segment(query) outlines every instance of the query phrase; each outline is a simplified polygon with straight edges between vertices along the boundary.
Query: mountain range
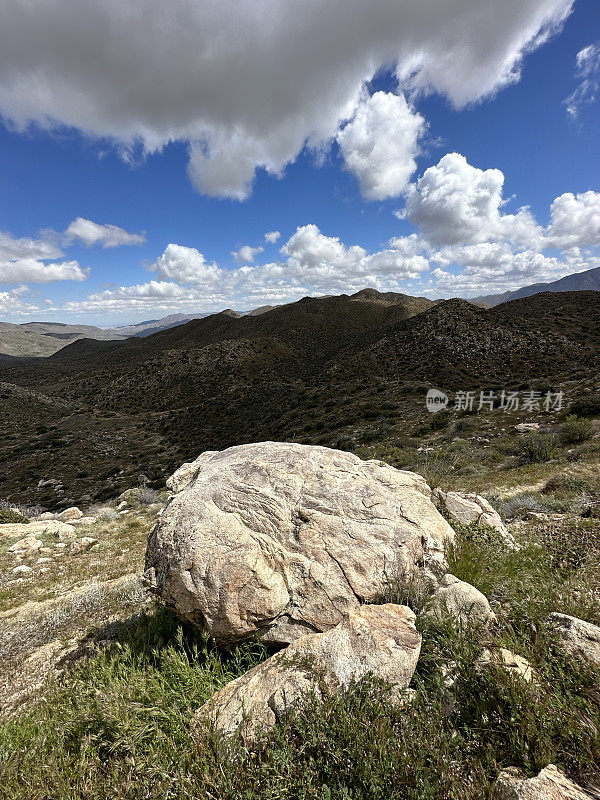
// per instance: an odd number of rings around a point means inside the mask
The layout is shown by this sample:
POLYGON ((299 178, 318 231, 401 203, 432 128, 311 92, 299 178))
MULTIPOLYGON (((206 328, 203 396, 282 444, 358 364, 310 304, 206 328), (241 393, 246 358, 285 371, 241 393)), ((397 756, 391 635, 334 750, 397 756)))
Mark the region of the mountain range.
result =
POLYGON ((368 290, 356 294, 304 299, 253 316, 225 311, 147 336, 116 340, 77 340, 43 360, 0 363, 0 408, 5 432, 0 445, 0 480, 5 492, 48 507, 60 507, 68 503, 100 501, 137 482, 141 474, 157 485, 180 464, 203 452, 250 441, 287 440, 341 447, 364 441, 384 441, 391 431, 408 433, 428 418, 423 394, 432 384, 446 391, 522 387, 536 383, 550 387, 595 376, 600 372, 600 292, 544 293, 485 309, 463 300, 438 301, 368 290))
POLYGON ((600 290, 600 267, 569 275, 553 282, 532 284, 513 291, 500 294, 480 296, 472 299, 471 302, 493 306, 513 300, 522 298, 545 292, 562 292, 600 290))

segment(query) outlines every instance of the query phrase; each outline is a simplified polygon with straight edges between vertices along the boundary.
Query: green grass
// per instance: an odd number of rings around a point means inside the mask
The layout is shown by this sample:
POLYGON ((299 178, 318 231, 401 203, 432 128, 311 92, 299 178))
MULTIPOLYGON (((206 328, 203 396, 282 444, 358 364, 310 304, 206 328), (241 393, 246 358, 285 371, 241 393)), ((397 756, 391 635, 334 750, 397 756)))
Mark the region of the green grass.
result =
MULTIPOLYGON (((584 785, 600 781, 600 675, 561 658, 544 623, 549 611, 571 612, 598 624, 600 609, 590 589, 599 567, 599 523, 582 522, 560 532, 533 527, 520 552, 507 551, 491 532, 463 529, 450 559, 453 573, 487 593, 500 619, 490 639, 528 658, 537 678, 527 685, 499 670, 481 671, 473 666, 483 647, 477 630, 460 636, 448 624, 435 626, 422 618, 423 648, 412 685, 417 691, 415 703, 402 711, 389 705, 384 686, 372 678, 320 706, 313 701, 279 725, 260 751, 248 752, 239 741, 224 743, 207 733, 194 742, 189 724, 194 711, 218 688, 266 657, 266 649, 251 643, 226 653, 161 609, 123 626, 112 649, 80 663, 64 681, 45 692, 46 699, 0 726, 0 780, 6 800, 85 800, 161 798, 344 800, 491 800, 493 780, 502 767, 515 764, 532 774, 553 761, 584 785), (443 666, 451 664, 457 679, 451 688, 443 684, 443 666), (584 537, 575 558, 562 557, 584 537)), ((398 598, 418 606, 421 598, 416 593, 398 598)))

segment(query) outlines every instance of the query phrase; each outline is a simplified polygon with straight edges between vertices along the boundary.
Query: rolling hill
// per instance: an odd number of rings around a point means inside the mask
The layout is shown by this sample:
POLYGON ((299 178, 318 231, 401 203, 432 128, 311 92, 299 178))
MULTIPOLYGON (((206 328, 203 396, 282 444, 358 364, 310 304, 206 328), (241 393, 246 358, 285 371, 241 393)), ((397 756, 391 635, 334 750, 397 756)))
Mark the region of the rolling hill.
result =
POLYGON ((225 311, 150 335, 119 341, 78 340, 43 361, 0 365, 0 406, 7 432, 0 446, 0 483, 3 495, 18 494, 48 506, 112 497, 143 474, 158 485, 179 464, 209 449, 220 449, 237 443, 274 439, 341 446, 368 435, 382 440, 390 426, 408 433, 427 416, 422 396, 431 384, 447 390, 526 386, 535 381, 557 383, 581 380, 600 373, 600 292, 545 293, 488 309, 460 300, 437 302, 400 295, 380 295, 371 290, 351 296, 308 298, 252 316, 225 311), (60 481, 60 494, 47 487, 36 489, 38 481, 50 478, 60 481))

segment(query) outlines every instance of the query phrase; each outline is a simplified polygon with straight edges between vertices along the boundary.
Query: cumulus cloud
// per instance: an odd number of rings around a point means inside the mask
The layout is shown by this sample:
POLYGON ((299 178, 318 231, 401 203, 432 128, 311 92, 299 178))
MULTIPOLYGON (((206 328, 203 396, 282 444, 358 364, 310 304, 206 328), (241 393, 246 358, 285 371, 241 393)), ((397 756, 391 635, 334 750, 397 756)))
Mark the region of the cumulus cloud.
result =
POLYGON ((254 263, 257 255, 265 251, 262 246, 256 247, 252 247, 248 245, 244 245, 238 250, 231 253, 235 261, 241 265, 254 263))
POLYGON ((120 227, 109 224, 100 224, 78 216, 68 227, 65 232, 65 238, 68 244, 77 239, 87 246, 99 244, 104 248, 112 248, 120 246, 141 245, 147 240, 145 234, 130 233, 120 227))
POLYGON ((399 215, 418 227, 425 238, 434 245, 470 244, 484 242, 503 241, 528 246, 536 246, 541 242, 542 231, 527 208, 522 208, 515 214, 502 214, 504 175, 498 168, 484 170, 471 166, 464 156, 457 153, 448 153, 436 165, 428 168, 415 184, 411 185, 403 212, 399 215))
POLYGON ((583 247, 591 247, 600 245, 600 192, 588 191, 580 194, 566 193, 555 199, 551 206, 551 220, 548 230, 548 245, 560 248, 583 247))
POLYGON ((226 269, 207 262, 205 256, 196 249, 170 243, 150 269, 166 279, 132 286, 124 286, 95 293, 81 301, 67 303, 64 308, 70 313, 105 312, 128 312, 163 310, 217 311, 229 306, 244 310, 267 303, 291 302, 311 293, 316 294, 357 290, 367 285, 387 290, 400 287, 401 281, 418 277, 428 269, 428 261, 418 250, 415 237, 394 240, 387 249, 371 253, 357 245, 346 246, 339 238, 324 235, 315 224, 298 228, 282 248, 283 260, 254 266, 247 264, 234 269, 226 269))
POLYGON ((362 193, 369 200, 381 200, 397 196, 405 191, 416 168, 415 156, 418 152, 418 141, 425 128, 425 119, 410 107, 403 95, 382 92, 378 92, 370 96, 366 96, 359 105, 352 120, 337 133, 337 141, 347 169, 355 174, 359 181, 362 193))
POLYGON ((158 273, 162 277, 185 284, 202 285, 210 285, 214 283, 219 283, 224 272, 214 263, 208 263, 203 255, 197 249, 170 243, 160 257, 150 268, 158 273))
POLYGON ((71 261, 52 263, 47 264, 35 258, 22 258, 17 260, 7 261, 0 261, 0 284, 9 285, 14 283, 31 282, 48 283, 67 280, 84 281, 90 271, 81 268, 76 260, 71 261))
POLYGON ((274 244, 280 239, 281 235, 279 231, 276 230, 265 233, 264 238, 267 243, 274 244))
POLYGON ((443 292, 449 291, 470 296, 477 294, 486 294, 515 289, 536 282, 551 281, 573 272, 587 268, 576 262, 547 256, 539 252, 528 250, 515 252, 509 245, 496 243, 482 243, 461 248, 447 249, 438 254, 433 254, 432 261, 447 265, 453 264, 462 268, 461 272, 455 274, 442 267, 433 270, 432 274, 436 281, 436 287, 443 292))
POLYGON ((564 101, 568 114, 574 119, 578 119, 582 106, 596 102, 600 92, 600 42, 589 45, 578 52, 576 60, 576 76, 580 81, 573 93, 564 101))
POLYGON ((363 86, 385 65, 395 68, 401 90, 444 93, 457 107, 480 99, 517 80, 522 58, 556 31, 571 11, 573 0, 423 0, 415 4, 396 0, 273 0, 202 2, 147 0, 141 15, 136 0, 78 0, 12 0, 3 12, 0 34, 0 113, 17 127, 35 123, 46 128, 70 126, 92 136, 109 138, 123 152, 139 144, 150 153, 175 140, 190 143, 189 174, 199 190, 211 195, 243 199, 250 191, 256 168, 279 174, 305 147, 327 142, 360 105, 363 86))

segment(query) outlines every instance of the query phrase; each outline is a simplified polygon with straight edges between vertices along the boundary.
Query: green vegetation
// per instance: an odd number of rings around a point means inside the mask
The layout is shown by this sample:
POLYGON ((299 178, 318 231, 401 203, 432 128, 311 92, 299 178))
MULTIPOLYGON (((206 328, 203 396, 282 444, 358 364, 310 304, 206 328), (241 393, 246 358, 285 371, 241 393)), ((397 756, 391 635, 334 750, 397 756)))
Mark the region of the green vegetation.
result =
POLYGON ((27 517, 22 514, 17 508, 6 505, 0 505, 0 524, 13 523, 26 523, 29 521, 27 517))
MULTIPOLYGON (((599 675, 564 659, 555 649, 544 623, 549 611, 570 612, 598 624, 600 609, 591 591, 600 566, 600 522, 583 520, 552 529, 534 524, 518 552, 506 551, 493 532, 464 528, 450 557, 453 574, 474 584, 489 597, 500 619, 491 640, 527 658, 537 673, 530 685, 498 669, 480 670, 474 664, 482 649, 478 630, 459 635, 448 626, 421 621, 424 647, 412 684, 417 699, 403 711, 390 705, 384 685, 370 679, 322 706, 312 703, 280 724, 262 750, 250 752, 238 741, 223 743, 208 733, 193 742, 189 722, 194 711, 217 689, 267 656, 265 648, 249 643, 228 653, 214 648, 199 632, 182 625, 161 607, 116 631, 116 643, 102 654, 79 663, 65 681, 45 693, 45 700, 0 727, 0 780, 6 800, 84 800, 164 798, 348 800, 396 799, 427 800, 478 800, 491 797, 491 786, 498 771, 510 763, 532 774, 553 761, 584 785, 600 778, 600 730, 599 675), (446 681, 448 667, 453 672, 452 686, 446 681)), ((413 592, 388 599, 409 603, 419 610, 423 595, 413 592)))

